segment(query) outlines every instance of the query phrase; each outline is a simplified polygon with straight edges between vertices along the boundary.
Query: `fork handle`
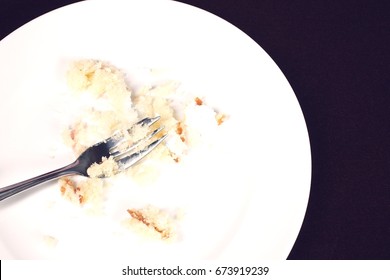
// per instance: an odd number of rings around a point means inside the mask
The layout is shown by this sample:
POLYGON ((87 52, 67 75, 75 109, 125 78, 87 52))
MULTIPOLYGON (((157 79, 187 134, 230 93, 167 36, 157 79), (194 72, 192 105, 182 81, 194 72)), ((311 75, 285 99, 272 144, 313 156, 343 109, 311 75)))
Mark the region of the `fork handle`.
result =
POLYGON ((67 175, 74 174, 78 173, 76 168, 78 165, 78 161, 66 166, 44 174, 14 184, 4 187, 0 189, 0 201, 30 188, 39 184, 61 177, 67 175))

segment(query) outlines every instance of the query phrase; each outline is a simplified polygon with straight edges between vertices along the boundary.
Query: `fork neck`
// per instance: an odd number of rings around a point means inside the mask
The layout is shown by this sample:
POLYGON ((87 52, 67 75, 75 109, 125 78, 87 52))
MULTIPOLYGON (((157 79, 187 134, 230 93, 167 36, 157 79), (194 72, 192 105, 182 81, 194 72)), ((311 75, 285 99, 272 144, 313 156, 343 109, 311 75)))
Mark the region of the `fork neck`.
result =
POLYGON ((76 175, 76 174, 85 176, 81 168, 78 160, 73 163, 63 167, 55 170, 23 181, 18 183, 16 183, 0 189, 0 201, 6 198, 18 193, 26 190, 32 187, 57 178, 68 175, 76 175))

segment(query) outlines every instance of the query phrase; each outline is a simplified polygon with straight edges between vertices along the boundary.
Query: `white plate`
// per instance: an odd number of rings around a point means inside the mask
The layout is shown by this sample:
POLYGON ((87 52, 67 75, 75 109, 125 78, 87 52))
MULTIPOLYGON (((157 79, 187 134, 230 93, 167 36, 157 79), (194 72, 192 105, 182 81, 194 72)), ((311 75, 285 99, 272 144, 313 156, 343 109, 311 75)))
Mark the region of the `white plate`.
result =
POLYGON ((211 105, 219 108, 231 116, 226 125, 229 137, 220 146, 225 156, 218 158, 197 158, 203 162, 194 162, 194 166, 212 164, 213 169, 186 170, 187 174, 202 175, 181 184, 181 190, 165 184, 147 190, 142 197, 147 203, 149 193, 151 202, 157 197, 169 207, 184 207, 187 212, 181 223, 181 241, 168 245, 162 245, 157 242, 136 242, 125 234, 116 232, 117 226, 109 216, 89 220, 79 215, 78 211, 61 202, 55 182, 46 184, 9 199, 0 202, 0 258, 31 259, 116 256, 130 258, 167 256, 184 259, 285 259, 293 246, 304 217, 310 188, 311 162, 309 141, 304 119, 294 93, 283 74, 268 55, 249 37, 227 22, 205 11, 173 1, 86 1, 67 6, 43 15, 18 29, 0 42, 0 91, 1 95, 0 114, 1 143, 0 148, 0 186, 4 186, 62 166, 73 160, 71 152, 55 149, 61 140, 59 134, 63 125, 54 119, 56 97, 64 91, 64 74, 68 61, 80 58, 93 58, 108 61, 136 77, 143 70, 151 68, 164 69, 165 76, 180 81, 186 89, 206 98, 211 105), (41 237, 53 231, 60 235, 57 246, 49 247, 41 237))

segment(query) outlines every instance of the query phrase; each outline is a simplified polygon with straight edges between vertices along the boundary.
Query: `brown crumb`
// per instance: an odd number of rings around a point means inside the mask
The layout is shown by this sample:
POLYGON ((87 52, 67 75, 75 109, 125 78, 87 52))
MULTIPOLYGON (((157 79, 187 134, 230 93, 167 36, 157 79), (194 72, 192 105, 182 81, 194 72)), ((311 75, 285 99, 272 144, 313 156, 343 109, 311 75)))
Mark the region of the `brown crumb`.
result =
POLYGON ((196 97, 195 100, 196 105, 200 106, 204 104, 203 103, 202 99, 201 99, 198 97, 196 97))
POLYGON ((76 193, 77 189, 75 183, 75 182, 68 178, 64 178, 62 181, 62 184, 60 186, 60 190, 63 195, 64 195, 68 187, 74 193, 76 193))
POLYGON ((59 183, 61 195, 74 202, 80 204, 85 204, 90 198, 94 196, 95 192, 99 192, 102 186, 102 183, 100 183, 95 179, 88 179, 81 182, 77 182, 70 178, 67 177, 59 179, 59 183))
POLYGON ((181 122, 178 122, 176 126, 176 132, 180 137, 181 141, 183 142, 187 141, 186 140, 184 136, 183 137, 184 129, 182 125, 181 122))
POLYGON ((183 127, 181 126, 181 122, 178 122, 176 128, 176 133, 179 135, 183 134, 183 127))
POLYGON ((80 190, 80 186, 79 188, 74 181, 68 178, 62 178, 64 179, 60 179, 60 191, 63 196, 69 196, 71 192, 73 195, 77 195, 79 203, 82 204, 83 200, 82 196, 83 195, 79 194, 80 190))
POLYGON ((225 120, 226 116, 224 114, 218 113, 215 117, 216 120, 218 125, 221 125, 225 120))
POLYGON ((170 233, 169 231, 165 229, 161 229, 154 221, 150 221, 140 210, 132 209, 128 209, 127 211, 131 216, 133 218, 137 220, 142 223, 148 227, 152 228, 157 232, 160 234, 162 239, 167 239, 170 237, 170 233))

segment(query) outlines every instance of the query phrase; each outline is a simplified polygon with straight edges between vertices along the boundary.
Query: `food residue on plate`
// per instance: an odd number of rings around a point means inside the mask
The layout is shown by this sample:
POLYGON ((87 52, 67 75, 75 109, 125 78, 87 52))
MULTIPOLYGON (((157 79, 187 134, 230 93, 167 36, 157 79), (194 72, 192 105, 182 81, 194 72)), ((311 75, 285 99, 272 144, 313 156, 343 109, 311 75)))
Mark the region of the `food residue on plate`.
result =
MULTIPOLYGON (((216 130, 226 119, 225 115, 217 112, 212 108, 206 105, 204 98, 183 95, 178 89, 179 83, 170 81, 162 84, 147 85, 135 91, 127 80, 124 72, 109 63, 97 60, 86 59, 75 61, 68 70, 67 77, 69 91, 81 100, 86 100, 85 105, 65 130, 63 136, 66 145, 72 148, 76 156, 80 155, 84 150, 92 145, 117 133, 126 138, 124 149, 141 139, 157 126, 163 125, 168 133, 168 138, 140 163, 126 170, 126 175, 139 185, 150 185, 158 177, 161 167, 168 164, 180 164, 191 148, 197 145, 202 137, 202 126, 206 125, 207 129, 216 130), (156 117, 161 117, 158 123, 149 128, 136 125, 138 121, 146 117, 156 117)), ((101 206, 104 199, 104 190, 113 182, 99 177, 109 177, 114 178, 118 172, 118 166, 111 157, 102 159, 102 163, 93 165, 87 170, 91 178, 81 177, 66 177, 59 180, 60 190, 63 197, 79 205, 92 204, 101 206)), ((123 210, 129 217, 132 226, 156 233, 155 236, 163 240, 170 239, 175 236, 174 227, 174 221, 161 209, 154 206, 138 209, 129 204, 128 209, 123 210)))
POLYGON ((176 230, 175 232, 176 225, 175 223, 176 221, 168 212, 153 206, 148 206, 143 208, 137 209, 133 208, 131 209, 127 209, 128 214, 132 217, 128 220, 128 224, 137 232, 146 237, 156 237, 163 240, 174 240, 176 237, 176 230))

